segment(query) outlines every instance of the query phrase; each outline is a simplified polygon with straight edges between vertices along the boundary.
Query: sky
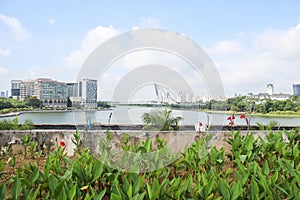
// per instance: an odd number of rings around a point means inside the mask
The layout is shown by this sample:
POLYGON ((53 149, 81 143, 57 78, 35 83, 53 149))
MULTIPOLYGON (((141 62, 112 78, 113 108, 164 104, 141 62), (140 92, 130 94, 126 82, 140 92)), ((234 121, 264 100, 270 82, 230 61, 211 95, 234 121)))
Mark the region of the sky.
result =
MULTIPOLYGON (((241 94, 266 92, 266 86, 270 83, 274 84, 276 93, 287 93, 292 94, 292 85, 300 82, 300 2, 296 0, 278 1, 264 0, 240 1, 236 0, 190 1, 177 0, 127 1, 118 0, 112 1, 94 0, 86 1, 47 1, 29 0, 25 1, 7 0, 0 0, 0 90, 10 90, 10 81, 17 79, 33 79, 41 77, 47 77, 66 82, 74 82, 82 65, 93 50, 109 38, 128 31, 144 28, 158 28, 175 31, 183 34, 201 46, 215 65, 222 81, 226 96, 230 97, 236 94, 241 94)), ((128 63, 144 63, 151 62, 152 55, 141 52, 134 55, 125 56, 107 71, 100 82, 104 82, 99 91, 99 98, 109 98, 109 92, 126 74, 116 74, 114 69, 122 68, 128 63)), ((129 69, 123 73, 130 73, 129 69)))

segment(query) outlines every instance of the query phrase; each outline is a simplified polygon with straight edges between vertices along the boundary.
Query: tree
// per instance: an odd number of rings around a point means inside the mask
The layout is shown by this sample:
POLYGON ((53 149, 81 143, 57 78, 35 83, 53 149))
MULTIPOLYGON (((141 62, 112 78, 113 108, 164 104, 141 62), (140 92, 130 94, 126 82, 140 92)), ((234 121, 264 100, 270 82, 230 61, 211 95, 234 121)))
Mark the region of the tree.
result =
POLYGON ((97 107, 104 108, 109 108, 112 106, 108 105, 108 103, 103 101, 99 101, 98 103, 97 101, 97 107))
POLYGON ((179 122, 184 118, 180 117, 172 117, 171 112, 173 111, 171 110, 166 108, 162 111, 159 111, 147 113, 144 113, 142 117, 143 118, 143 122, 147 124, 144 128, 144 129, 153 130, 159 130, 163 131, 170 130, 179 130, 179 122))
POLYGON ((5 101, 1 99, 0 102, 0 110, 8 108, 13 108, 13 105, 9 102, 5 101))
POLYGON ((38 98, 37 100, 37 97, 29 97, 28 104, 28 106, 36 108, 39 108, 41 106, 41 102, 38 98))

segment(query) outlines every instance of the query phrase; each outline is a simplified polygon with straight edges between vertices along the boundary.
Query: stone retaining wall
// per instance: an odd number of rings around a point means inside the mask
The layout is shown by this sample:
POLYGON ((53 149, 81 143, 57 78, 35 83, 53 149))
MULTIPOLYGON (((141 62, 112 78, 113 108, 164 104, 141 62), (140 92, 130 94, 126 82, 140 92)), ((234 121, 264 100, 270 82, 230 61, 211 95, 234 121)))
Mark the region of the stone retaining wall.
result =
MULTIPOLYGON (((226 140, 230 135, 230 131, 210 131, 206 133, 197 133, 194 131, 169 131, 157 132, 134 130, 128 130, 124 131, 118 130, 111 130, 110 133, 111 133, 112 143, 114 148, 119 148, 126 132, 129 134, 131 143, 137 142, 141 142, 147 139, 152 140, 154 145, 156 145, 156 137, 160 137, 166 139, 168 142, 168 147, 174 152, 183 150, 185 146, 194 141, 208 134, 212 134, 213 136, 212 140, 209 143, 209 145, 213 145, 219 148, 227 146, 226 140)), ((38 150, 49 151, 53 150, 59 146, 60 141, 64 141, 66 145, 66 151, 69 156, 73 155, 75 146, 72 141, 73 135, 76 132, 73 130, 42 130, 20 131, 11 131, 0 131, 0 146, 3 151, 8 144, 11 144, 13 146, 21 143, 21 139, 24 135, 28 134, 32 136, 33 140, 38 142, 38 150)), ((98 149, 100 138, 106 138, 106 131, 102 130, 93 130, 91 131, 79 131, 81 138, 84 142, 84 145, 90 149, 92 153, 99 153, 98 149)), ((251 131, 256 137, 261 136, 264 138, 269 131, 251 131)), ((248 131, 241 131, 241 135, 246 135, 248 131)))

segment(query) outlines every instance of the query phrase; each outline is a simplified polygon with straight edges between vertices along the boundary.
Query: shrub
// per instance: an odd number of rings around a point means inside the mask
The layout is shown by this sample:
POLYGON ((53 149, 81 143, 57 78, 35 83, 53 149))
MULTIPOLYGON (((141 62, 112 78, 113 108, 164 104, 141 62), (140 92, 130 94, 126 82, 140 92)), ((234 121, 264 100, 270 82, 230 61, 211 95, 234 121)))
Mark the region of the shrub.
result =
POLYGON ((144 129, 149 130, 159 130, 163 131, 170 130, 179 130, 179 122, 184 118, 180 117, 172 117, 171 112, 172 114, 172 110, 166 108, 162 111, 157 111, 148 113, 144 113, 142 117, 143 118, 143 122, 147 124, 146 125, 144 128, 144 129))

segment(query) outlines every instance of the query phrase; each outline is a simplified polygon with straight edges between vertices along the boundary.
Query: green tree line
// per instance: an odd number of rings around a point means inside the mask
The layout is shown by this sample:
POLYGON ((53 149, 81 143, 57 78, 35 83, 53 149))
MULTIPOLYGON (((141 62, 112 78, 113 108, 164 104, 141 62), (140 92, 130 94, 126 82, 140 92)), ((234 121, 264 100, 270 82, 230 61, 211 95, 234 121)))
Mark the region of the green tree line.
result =
POLYGON ((245 97, 247 96, 242 96, 238 97, 229 98, 225 101, 220 101, 212 100, 207 104, 206 109, 215 110, 222 110, 240 112, 249 112, 268 113, 280 111, 287 111, 296 112, 300 111, 300 98, 296 96, 292 96, 290 99, 286 100, 273 100, 269 99, 261 100, 250 98, 245 97))
POLYGON ((15 108, 21 108, 32 107, 36 108, 40 107, 41 103, 40 100, 35 97, 27 97, 24 101, 16 100, 18 99, 8 98, 0 98, 0 110, 4 109, 15 108))

